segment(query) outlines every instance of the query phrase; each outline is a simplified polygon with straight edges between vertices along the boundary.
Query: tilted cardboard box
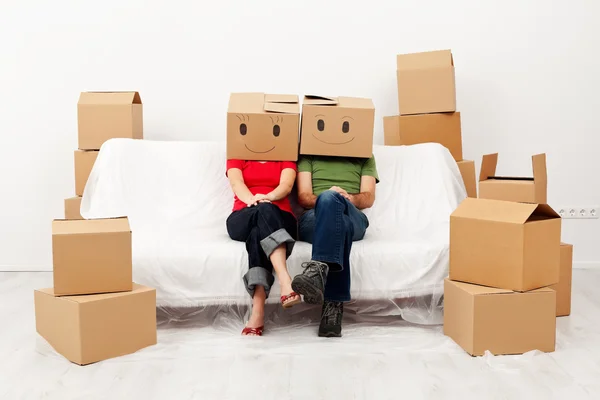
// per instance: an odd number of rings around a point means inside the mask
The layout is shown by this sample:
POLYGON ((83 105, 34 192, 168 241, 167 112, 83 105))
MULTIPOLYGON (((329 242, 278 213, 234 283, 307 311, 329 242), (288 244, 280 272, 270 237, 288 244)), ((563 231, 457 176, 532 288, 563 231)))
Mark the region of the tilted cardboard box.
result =
POLYGON ((52 226, 52 237, 54 293, 60 295, 87 294, 126 291, 131 290, 132 274, 132 259, 131 232, 127 218, 118 218, 114 219, 88 220, 54 220, 52 226))
POLYGON ((555 299, 556 294, 552 289, 544 288, 522 293, 452 281, 446 279, 444 283, 444 334, 450 337, 468 353, 475 356, 481 356, 487 350, 496 355, 507 354, 520 354, 534 350, 549 352, 555 351, 556 332, 555 299))
POLYGON ((74 160, 75 182, 75 191, 77 196, 82 196, 88 179, 99 153, 99 151, 88 151, 76 150, 74 153, 74 160))
POLYGON ((79 220, 83 219, 80 213, 81 203, 82 197, 76 196, 77 197, 68 198, 64 200, 64 211, 66 220, 79 220))
POLYGON ((373 152, 373 139, 375 107, 371 99, 350 97, 332 97, 309 95, 304 98, 303 104, 300 141, 300 154, 305 155, 337 156, 344 157, 371 158, 373 152))
POLYGON ((468 197, 477 198, 477 186, 474 161, 468 160, 464 160, 460 161, 456 161, 460 172, 463 179, 467 194, 468 197))
POLYGON ((498 153, 483 156, 479 180, 479 198, 492 199, 519 202, 543 204, 547 204, 547 187, 546 154, 540 154, 532 156, 533 172, 533 177, 504 177, 496 175, 496 169, 498 157, 498 153))
POLYGON ((452 280, 517 291, 526 291, 553 285, 559 281, 561 218, 548 205, 541 205, 482 199, 466 198, 450 216, 450 268, 449 275, 452 280))
POLYGON ((143 139, 143 116, 141 99, 138 92, 82 92, 78 104, 78 128, 79 150, 99 150, 103 143, 112 138, 122 138, 143 139))
POLYGON ((230 97, 227 116, 227 159, 234 159, 268 161, 296 161, 298 157, 298 140, 300 111, 298 95, 278 95, 259 93, 232 93, 230 97))
POLYGON ((132 353, 157 343, 156 324, 156 290, 133 283, 131 292, 112 293, 92 295, 57 297, 52 288, 34 291, 36 330, 55 350, 73 363, 84 365, 132 353))
POLYGON ((462 148, 461 125, 460 112, 455 113, 439 114, 408 115, 406 116, 392 116, 384 117, 384 144, 393 146, 402 145, 411 145, 423 143, 439 143, 448 149, 457 162, 463 159, 462 148))
POLYGON ((399 111, 399 115, 421 114, 447 112, 456 112, 455 74, 452 54, 450 50, 435 51, 397 55, 397 76, 399 111))
POLYGON ((561 243, 560 250, 560 267, 559 280, 557 284, 551 286, 556 292, 556 316, 566 316, 570 315, 571 311, 572 274, 573 262, 573 245, 564 243, 561 243))

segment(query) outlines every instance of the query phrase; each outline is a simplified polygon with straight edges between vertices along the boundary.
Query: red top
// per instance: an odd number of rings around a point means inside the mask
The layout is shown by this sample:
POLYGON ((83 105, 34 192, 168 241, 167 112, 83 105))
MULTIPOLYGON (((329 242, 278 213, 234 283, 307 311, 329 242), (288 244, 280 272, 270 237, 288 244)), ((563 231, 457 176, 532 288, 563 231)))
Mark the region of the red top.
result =
MULTIPOLYGON (((260 194, 267 194, 274 190, 279 185, 282 170, 289 168, 297 172, 297 167, 295 162, 283 161, 268 161, 264 162, 254 161, 248 161, 233 159, 227 160, 227 170, 234 168, 241 169, 245 184, 253 195, 260 194)), ((282 210, 292 213, 290 202, 287 196, 282 199, 272 203, 276 205, 282 210)), ((234 200, 233 211, 237 211, 248 206, 234 194, 234 200)))

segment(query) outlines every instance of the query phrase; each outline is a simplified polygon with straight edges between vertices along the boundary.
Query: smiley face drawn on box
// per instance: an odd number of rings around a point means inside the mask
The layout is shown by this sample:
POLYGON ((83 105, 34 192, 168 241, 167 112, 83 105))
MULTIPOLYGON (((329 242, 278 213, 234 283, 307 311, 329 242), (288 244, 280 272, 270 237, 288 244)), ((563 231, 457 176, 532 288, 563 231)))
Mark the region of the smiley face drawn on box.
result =
POLYGON ((260 93, 231 93, 230 98, 227 119, 227 159, 235 159, 265 161, 297 161, 298 155, 299 107, 298 95, 275 95, 260 93))
POLYGON ((374 107, 372 99, 347 97, 333 97, 306 95, 303 102, 300 142, 300 154, 309 155, 352 157, 368 158, 372 157, 374 120, 374 107))

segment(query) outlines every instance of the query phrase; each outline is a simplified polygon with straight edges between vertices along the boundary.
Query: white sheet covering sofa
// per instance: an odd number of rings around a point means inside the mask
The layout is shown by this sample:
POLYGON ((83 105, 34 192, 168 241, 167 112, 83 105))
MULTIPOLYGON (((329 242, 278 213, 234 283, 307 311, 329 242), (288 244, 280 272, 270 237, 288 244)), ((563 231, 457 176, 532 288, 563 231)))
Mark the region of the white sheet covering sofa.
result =
MULTIPOLYGON (((128 216, 133 233, 133 273, 135 282, 157 288, 157 306, 178 307, 194 307, 215 304, 231 304, 250 303, 241 279, 247 268, 247 256, 244 244, 229 240, 224 223, 231 210, 233 197, 225 175, 225 142, 166 142, 145 140, 113 139, 104 144, 87 183, 81 207, 81 215, 87 219, 128 216)), ((457 166, 447 149, 437 144, 424 144, 407 147, 374 146, 374 152, 380 177, 374 207, 366 211, 371 223, 364 240, 353 245, 351 256, 352 290, 353 299, 379 300, 396 304, 393 308, 407 320, 418 323, 439 323, 443 280, 447 276, 449 257, 449 215, 467 195, 457 166)), ((312 245, 298 241, 288 262, 291 276, 301 272, 301 263, 310 259, 312 245)), ((279 287, 275 284, 268 301, 278 301, 279 287)))

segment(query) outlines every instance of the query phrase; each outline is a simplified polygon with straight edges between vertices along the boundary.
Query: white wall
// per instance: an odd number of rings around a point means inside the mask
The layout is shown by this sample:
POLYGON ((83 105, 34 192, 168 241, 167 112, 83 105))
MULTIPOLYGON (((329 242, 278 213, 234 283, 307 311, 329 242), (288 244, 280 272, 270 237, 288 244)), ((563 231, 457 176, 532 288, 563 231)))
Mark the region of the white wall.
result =
MULTIPOLYGON (((73 196, 73 151, 76 147, 76 103, 80 90, 139 90, 144 104, 146 139, 195 140, 223 138, 228 93, 232 91, 258 91, 292 93, 315 93, 372 97, 377 107, 375 142, 382 143, 382 116, 396 113, 395 57, 396 53, 452 48, 455 59, 459 109, 463 117, 464 157, 479 161, 483 153, 500 151, 499 169, 508 174, 529 174, 531 153, 548 152, 549 202, 555 205, 600 205, 600 186, 597 181, 600 164, 600 78, 599 38, 600 27, 595 18, 600 12, 598 0, 535 0, 341 1, 145 1, 141 0, 67 1, 24 0, 3 2, 0 14, 0 188, 0 269, 51 269, 51 219, 62 215, 63 198, 73 196)), ((564 221, 564 240, 575 243, 575 260, 582 266, 600 265, 600 248, 594 245, 600 236, 600 220, 572 221, 564 221)))

